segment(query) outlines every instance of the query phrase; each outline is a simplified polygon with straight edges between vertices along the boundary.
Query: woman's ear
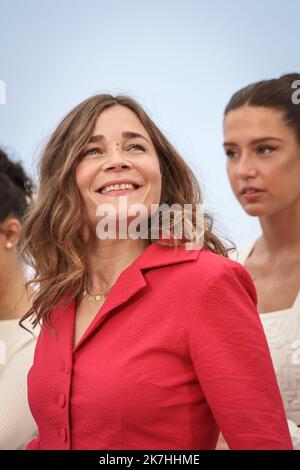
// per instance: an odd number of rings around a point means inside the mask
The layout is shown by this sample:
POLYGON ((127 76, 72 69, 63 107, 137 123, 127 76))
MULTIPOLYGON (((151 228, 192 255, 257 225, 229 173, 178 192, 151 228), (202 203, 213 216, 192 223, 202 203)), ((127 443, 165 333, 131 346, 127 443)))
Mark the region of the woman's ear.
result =
POLYGON ((18 245, 20 239, 22 228, 22 224, 20 220, 15 217, 9 217, 2 223, 1 227, 1 231, 4 236, 5 245, 7 249, 11 249, 13 247, 18 245))

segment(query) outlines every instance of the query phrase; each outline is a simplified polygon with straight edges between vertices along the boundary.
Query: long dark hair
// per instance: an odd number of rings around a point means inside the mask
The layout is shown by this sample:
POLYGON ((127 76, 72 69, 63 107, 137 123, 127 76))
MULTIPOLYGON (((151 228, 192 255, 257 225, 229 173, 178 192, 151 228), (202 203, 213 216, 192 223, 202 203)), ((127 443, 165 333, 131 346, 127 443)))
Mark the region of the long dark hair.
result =
POLYGON ((295 93, 295 88, 292 87, 293 83, 300 80, 300 73, 289 73, 275 79, 265 80, 253 83, 241 89, 233 94, 225 108, 224 115, 226 116, 229 111, 234 110, 246 105, 252 106, 272 108, 278 110, 283 111, 283 119, 285 124, 294 130, 296 136, 300 145, 300 104, 295 104, 291 96, 295 93))
POLYGON ((33 184, 32 181, 26 173, 20 162, 14 162, 10 160, 6 152, 0 148, 0 223, 2 223, 7 217, 12 216, 17 218, 21 221, 23 221, 30 201, 32 197, 33 184))

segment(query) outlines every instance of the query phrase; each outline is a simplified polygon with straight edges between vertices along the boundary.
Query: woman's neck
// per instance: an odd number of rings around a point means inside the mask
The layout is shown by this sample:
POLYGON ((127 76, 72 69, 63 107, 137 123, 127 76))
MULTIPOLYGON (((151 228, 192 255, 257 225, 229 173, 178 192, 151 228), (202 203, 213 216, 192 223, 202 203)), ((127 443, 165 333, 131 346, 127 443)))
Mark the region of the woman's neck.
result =
POLYGON ((149 241, 141 239, 137 240, 125 239, 127 240, 111 240, 97 240, 92 248, 89 247, 89 251, 87 251, 88 283, 90 293, 98 293, 110 288, 115 283, 121 272, 129 266, 149 245, 149 241))
POLYGON ((25 287, 26 279, 23 272, 22 267, 18 265, 7 267, 4 277, 0 279, 0 320, 6 320, 19 319, 31 308, 32 304, 31 295, 33 290, 29 289, 29 294, 27 294, 25 287))
POLYGON ((283 211, 277 213, 269 216, 260 217, 260 224, 263 232, 260 241, 264 248, 271 255, 298 253, 300 254, 300 200, 283 211))

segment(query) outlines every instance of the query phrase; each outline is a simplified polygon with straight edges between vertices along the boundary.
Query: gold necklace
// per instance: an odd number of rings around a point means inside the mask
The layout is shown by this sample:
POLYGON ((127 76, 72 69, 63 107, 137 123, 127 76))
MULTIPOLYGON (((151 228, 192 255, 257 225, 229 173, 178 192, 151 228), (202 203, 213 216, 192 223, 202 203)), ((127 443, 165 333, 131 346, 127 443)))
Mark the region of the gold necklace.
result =
POLYGON ((95 302, 103 300, 108 294, 110 290, 110 289, 105 293, 98 294, 94 295, 89 294, 89 293, 87 290, 87 278, 86 278, 84 291, 83 292, 82 296, 84 299, 85 297, 87 301, 91 302, 95 302))

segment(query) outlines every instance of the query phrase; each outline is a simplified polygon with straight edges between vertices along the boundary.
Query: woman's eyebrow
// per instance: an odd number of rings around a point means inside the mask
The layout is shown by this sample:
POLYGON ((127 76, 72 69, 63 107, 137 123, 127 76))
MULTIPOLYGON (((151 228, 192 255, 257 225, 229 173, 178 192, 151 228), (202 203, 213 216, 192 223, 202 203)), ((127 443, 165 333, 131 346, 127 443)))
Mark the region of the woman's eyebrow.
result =
POLYGON ((148 139, 144 136, 143 135, 136 132, 130 131, 124 131, 126 132, 122 132, 122 137, 127 138, 141 138, 145 140, 149 143, 150 143, 148 139))
MULTIPOLYGON (((280 142, 285 142, 281 139, 276 137, 269 136, 265 136, 267 137, 263 137, 255 139, 251 141, 250 142, 251 145, 253 145, 261 143, 267 141, 272 140, 280 142)), ((223 144, 223 146, 237 146, 237 144, 233 142, 226 142, 226 140, 223 144)))
POLYGON ((95 143, 100 142, 104 140, 105 140, 105 139, 104 135, 103 135, 98 134, 96 135, 91 136, 91 137, 88 143, 95 143))
POLYGON ((233 142, 226 142, 226 140, 223 144, 223 146, 235 146, 238 145, 233 142))
POLYGON ((267 137, 263 137, 256 139, 253 140, 249 143, 252 144, 256 144, 264 142, 270 140, 274 140, 279 142, 283 142, 283 140, 279 138, 270 136, 265 136, 267 137))
MULTIPOLYGON (((132 131, 126 131, 122 132, 122 137, 125 138, 129 139, 132 138, 141 138, 150 143, 148 139, 146 137, 139 133, 132 131)), ((97 134, 90 137, 89 143, 96 143, 105 140, 105 136, 100 134, 97 134)))

